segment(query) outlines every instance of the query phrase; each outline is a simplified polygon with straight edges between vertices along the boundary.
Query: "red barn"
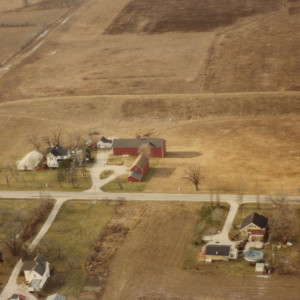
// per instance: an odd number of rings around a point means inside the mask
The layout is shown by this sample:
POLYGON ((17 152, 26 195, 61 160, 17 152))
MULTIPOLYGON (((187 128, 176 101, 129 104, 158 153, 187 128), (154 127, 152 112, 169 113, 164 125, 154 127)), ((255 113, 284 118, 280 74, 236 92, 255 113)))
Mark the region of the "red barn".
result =
POLYGON ((143 154, 141 154, 136 160, 130 169, 131 173, 128 177, 128 182, 141 182, 144 177, 146 174, 149 168, 149 161, 147 157, 143 154))
POLYGON ((166 142, 164 139, 152 138, 141 138, 139 139, 115 139, 112 146, 114 155, 130 155, 137 156, 139 153, 139 148, 143 146, 149 146, 151 151, 150 152, 150 156, 153 157, 164 157, 166 153, 166 142))

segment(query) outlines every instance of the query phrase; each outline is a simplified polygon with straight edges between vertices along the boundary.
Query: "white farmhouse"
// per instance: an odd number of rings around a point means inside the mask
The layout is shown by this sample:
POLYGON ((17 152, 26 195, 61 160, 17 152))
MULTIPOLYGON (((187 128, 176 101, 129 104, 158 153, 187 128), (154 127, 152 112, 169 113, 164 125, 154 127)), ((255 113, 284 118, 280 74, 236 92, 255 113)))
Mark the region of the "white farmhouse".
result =
POLYGON ((48 167, 53 168, 58 168, 60 162, 66 159, 70 158, 70 154, 69 150, 59 145, 54 146, 56 147, 49 147, 47 150, 47 163, 48 167))
POLYGON ((25 277, 26 283, 28 286, 30 292, 39 291, 42 289, 45 284, 46 281, 50 276, 49 262, 47 260, 43 255, 39 254, 33 261, 25 261, 23 265, 23 269, 25 277))
POLYGON ((102 149, 110 149, 112 145, 112 141, 113 141, 112 139, 108 139, 102 136, 100 140, 97 143, 97 148, 102 149))

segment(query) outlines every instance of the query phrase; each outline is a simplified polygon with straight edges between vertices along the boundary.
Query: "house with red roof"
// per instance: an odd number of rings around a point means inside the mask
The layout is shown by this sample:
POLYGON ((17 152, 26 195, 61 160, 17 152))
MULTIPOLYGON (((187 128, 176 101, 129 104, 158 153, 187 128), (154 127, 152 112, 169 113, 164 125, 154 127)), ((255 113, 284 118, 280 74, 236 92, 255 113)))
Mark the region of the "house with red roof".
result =
POLYGON ((128 182, 141 182, 148 171, 149 167, 149 160, 147 156, 143 154, 140 154, 133 164, 130 169, 131 172, 128 177, 128 182))

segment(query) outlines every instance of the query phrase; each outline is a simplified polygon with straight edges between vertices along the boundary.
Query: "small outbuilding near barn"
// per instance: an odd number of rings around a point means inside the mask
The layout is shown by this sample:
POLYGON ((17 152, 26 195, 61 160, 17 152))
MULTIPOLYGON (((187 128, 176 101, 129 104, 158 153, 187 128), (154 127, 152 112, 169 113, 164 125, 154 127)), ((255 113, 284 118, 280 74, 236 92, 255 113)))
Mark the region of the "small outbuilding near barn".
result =
POLYGON ((128 182, 141 182, 146 174, 149 168, 149 161, 148 157, 143 154, 142 154, 138 156, 138 157, 131 167, 130 170, 131 172, 129 176, 128 177, 128 182))
POLYGON ((102 136, 100 140, 97 143, 97 148, 102 149, 111 149, 112 143, 113 141, 110 139, 108 139, 103 136, 102 136))
POLYGON ((32 151, 27 154, 26 155, 22 160, 18 161, 17 162, 17 169, 20 170, 34 170, 39 164, 42 160, 43 159, 43 155, 40 153, 36 151, 32 151))
POLYGON ((112 149, 113 147, 113 154, 116 155, 129 155, 136 156, 139 154, 139 150, 141 147, 148 146, 150 147, 150 157, 164 157, 166 153, 166 142, 164 139, 154 138, 138 138, 134 139, 117 139, 113 140, 112 149))

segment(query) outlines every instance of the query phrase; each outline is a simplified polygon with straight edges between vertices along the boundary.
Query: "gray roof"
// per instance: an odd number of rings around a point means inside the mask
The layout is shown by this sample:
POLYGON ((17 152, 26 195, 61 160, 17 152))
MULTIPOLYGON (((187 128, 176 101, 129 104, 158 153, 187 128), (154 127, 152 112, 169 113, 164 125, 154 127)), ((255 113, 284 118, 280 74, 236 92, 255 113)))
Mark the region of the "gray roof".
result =
POLYGON ((68 149, 65 148, 59 145, 54 146, 56 147, 49 147, 47 150, 47 154, 51 153, 53 155, 56 157, 59 156, 67 156, 68 154, 68 149))
POLYGON ((9 298, 12 299, 19 299, 19 295, 18 294, 14 294, 9 298))
POLYGON ((133 172, 127 177, 133 177, 139 180, 142 178, 142 174, 139 173, 134 171, 135 172, 133 172))
POLYGON ((35 259, 36 262, 48 262, 47 258, 41 254, 38 254, 36 258, 35 259))
POLYGON ((65 296, 58 294, 54 294, 52 295, 47 297, 47 300, 64 300, 67 298, 65 296))
POLYGON ((263 216, 258 214, 259 213, 254 212, 245 218, 242 223, 241 228, 242 229, 252 223, 261 228, 261 229, 266 228, 268 221, 268 219, 263 216))
POLYGON ((108 139, 103 136, 102 136, 100 140, 101 141, 104 143, 108 143, 111 144, 112 142, 112 140, 108 139))
POLYGON ((113 140, 112 148, 138 148, 145 144, 149 144, 151 147, 156 148, 162 148, 164 144, 164 139, 154 138, 148 138, 142 139, 117 139, 113 140))
POLYGON ((34 270, 36 272, 42 276, 44 275, 46 268, 45 262, 38 262, 35 267, 34 270))
POLYGON ((140 155, 139 155, 137 159, 135 161, 131 167, 131 169, 135 166, 137 166, 142 169, 143 169, 149 161, 148 157, 143 154, 142 154, 140 155))
POLYGON ((229 245, 208 245, 207 244, 205 253, 206 255, 221 256, 227 256, 229 257, 231 246, 229 245))

